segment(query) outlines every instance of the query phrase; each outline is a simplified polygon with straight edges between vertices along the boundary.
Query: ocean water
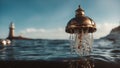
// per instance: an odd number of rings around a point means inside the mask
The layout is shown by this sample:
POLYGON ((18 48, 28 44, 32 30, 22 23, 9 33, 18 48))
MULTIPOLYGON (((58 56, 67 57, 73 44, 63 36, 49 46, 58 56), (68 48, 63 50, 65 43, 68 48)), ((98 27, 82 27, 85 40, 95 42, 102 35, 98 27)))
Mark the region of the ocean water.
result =
MULTIPOLYGON (((37 39, 35 40, 13 40, 11 45, 7 46, 4 47, 0 49, 0 61, 5 61, 18 60, 22 60, 26 61, 33 60, 37 61, 42 60, 48 61, 61 60, 78 59, 79 57, 80 56, 75 53, 72 53, 71 55, 70 42, 67 40, 51 40, 41 39, 37 39)), ((96 61, 96 59, 109 62, 115 62, 120 63, 120 45, 119 43, 115 43, 107 40, 103 40, 104 39, 100 40, 94 40, 93 48, 92 52, 90 56, 92 56, 96 61)))

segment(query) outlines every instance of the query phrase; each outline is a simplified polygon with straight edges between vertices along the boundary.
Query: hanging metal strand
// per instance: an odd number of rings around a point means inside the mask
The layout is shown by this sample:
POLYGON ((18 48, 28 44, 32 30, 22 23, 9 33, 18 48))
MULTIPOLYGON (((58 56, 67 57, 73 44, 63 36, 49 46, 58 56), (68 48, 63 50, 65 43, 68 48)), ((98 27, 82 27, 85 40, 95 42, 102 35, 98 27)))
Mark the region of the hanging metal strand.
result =
POLYGON ((76 52, 77 54, 81 56, 85 56, 90 55, 91 49, 92 49, 93 35, 89 33, 88 34, 88 30, 84 31, 82 29, 80 34, 78 30, 76 30, 74 34, 70 35, 71 46, 71 50, 72 52, 76 52))

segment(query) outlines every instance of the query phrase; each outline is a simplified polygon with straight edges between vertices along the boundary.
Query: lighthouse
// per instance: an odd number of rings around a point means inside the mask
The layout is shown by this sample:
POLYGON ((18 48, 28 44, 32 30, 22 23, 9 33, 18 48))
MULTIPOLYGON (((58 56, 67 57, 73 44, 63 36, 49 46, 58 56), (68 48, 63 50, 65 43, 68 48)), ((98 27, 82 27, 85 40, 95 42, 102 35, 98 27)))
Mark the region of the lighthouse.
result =
POLYGON ((13 40, 17 40, 15 39, 20 40, 30 40, 32 39, 20 36, 15 36, 15 26, 13 22, 11 22, 9 26, 9 33, 7 38, 5 39, 13 40))
POLYGON ((9 32, 8 39, 12 39, 14 36, 14 31, 15 27, 13 22, 11 22, 9 28, 9 32))

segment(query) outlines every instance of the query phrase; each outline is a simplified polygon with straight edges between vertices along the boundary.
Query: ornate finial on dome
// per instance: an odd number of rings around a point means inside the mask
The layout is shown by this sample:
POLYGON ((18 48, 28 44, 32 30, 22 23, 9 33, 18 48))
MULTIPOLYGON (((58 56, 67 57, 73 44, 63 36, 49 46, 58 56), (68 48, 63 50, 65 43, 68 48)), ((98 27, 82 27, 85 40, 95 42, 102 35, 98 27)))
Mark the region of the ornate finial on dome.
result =
POLYGON ((80 8, 80 4, 78 7, 80 8))
POLYGON ((77 11, 76 9, 76 15, 77 17, 82 16, 84 16, 84 11, 80 6, 79 4, 77 11))
POLYGON ((77 10, 75 11, 85 11, 79 6, 81 5, 79 5, 77 10))

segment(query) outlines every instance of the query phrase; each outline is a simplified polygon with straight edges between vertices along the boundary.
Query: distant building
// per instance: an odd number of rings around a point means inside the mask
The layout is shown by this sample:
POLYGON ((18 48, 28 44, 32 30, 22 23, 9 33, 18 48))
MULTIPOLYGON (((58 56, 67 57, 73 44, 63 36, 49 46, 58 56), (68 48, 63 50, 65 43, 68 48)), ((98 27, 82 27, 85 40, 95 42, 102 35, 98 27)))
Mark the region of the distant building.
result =
POLYGON ((8 39, 13 40, 14 39, 25 40, 29 40, 31 38, 27 38, 20 36, 15 36, 15 26, 13 22, 11 22, 9 28, 9 34, 7 38, 8 39))
POLYGON ((9 32, 8 39, 12 39, 14 36, 14 32, 15 26, 13 22, 11 22, 9 28, 9 32))

